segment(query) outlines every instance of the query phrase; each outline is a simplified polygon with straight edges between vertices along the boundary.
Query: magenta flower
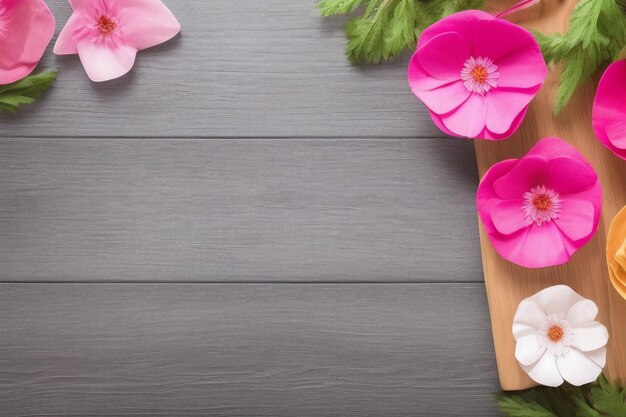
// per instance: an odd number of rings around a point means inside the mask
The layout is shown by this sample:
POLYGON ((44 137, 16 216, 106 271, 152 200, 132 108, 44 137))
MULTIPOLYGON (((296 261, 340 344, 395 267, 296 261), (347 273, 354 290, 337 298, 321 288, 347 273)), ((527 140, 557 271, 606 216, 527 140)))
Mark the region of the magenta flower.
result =
POLYGON ((596 135, 602 144, 622 159, 626 159, 626 61, 623 60, 612 63, 607 69, 600 80, 593 106, 593 125, 596 135))
POLYGON ((529 103, 545 81, 547 69, 538 45, 531 33, 521 27, 481 11, 467 11, 451 15, 430 26, 421 35, 408 69, 408 81, 413 92, 428 108, 435 124, 443 131, 451 136, 497 140, 507 138, 517 130, 525 115, 529 103))
POLYGON ((59 55, 78 54, 90 79, 97 82, 109 80, 120 77, 127 73, 134 64, 137 51, 160 44, 174 37, 180 30, 180 25, 169 9, 159 0, 70 0, 73 13, 59 36, 53 52, 59 55))
POLYGON ((477 195, 477 205, 479 214, 488 236, 495 249, 503 258, 522 266, 532 268, 544 267, 562 264, 570 260, 574 253, 592 238, 598 226, 601 210, 602 197, 601 186, 595 171, 577 150, 559 138, 545 138, 535 145, 527 155, 520 159, 510 159, 497 163, 487 171, 480 183, 477 195))
POLYGON ((55 19, 43 0, 0 0, 0 85, 10 84, 27 76, 35 69, 54 34, 55 28, 55 19))

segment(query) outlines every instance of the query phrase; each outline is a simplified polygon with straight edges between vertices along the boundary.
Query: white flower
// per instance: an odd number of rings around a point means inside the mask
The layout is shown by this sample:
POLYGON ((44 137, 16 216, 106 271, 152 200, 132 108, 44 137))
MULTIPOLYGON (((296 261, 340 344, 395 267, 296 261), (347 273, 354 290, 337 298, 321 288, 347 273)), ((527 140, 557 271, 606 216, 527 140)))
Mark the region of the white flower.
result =
POLYGON ((521 302, 513 321, 513 335, 516 341, 515 355, 522 368, 536 382, 543 385, 554 387, 561 385, 564 380, 575 386, 591 383, 597 379, 606 363, 606 345, 608 341, 608 331, 601 323, 594 321, 598 313, 598 308, 594 302, 584 298, 565 285, 557 285, 543 290, 521 302))

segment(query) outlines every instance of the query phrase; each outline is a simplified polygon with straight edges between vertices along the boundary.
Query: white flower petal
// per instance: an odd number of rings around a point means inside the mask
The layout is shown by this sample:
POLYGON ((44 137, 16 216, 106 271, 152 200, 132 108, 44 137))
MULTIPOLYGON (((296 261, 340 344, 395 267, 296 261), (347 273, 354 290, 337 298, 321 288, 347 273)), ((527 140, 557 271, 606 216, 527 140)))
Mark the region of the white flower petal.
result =
POLYGON ((540 384, 552 387, 560 386, 563 382, 563 379, 557 367, 556 358, 548 352, 545 352, 544 354, 536 364, 523 368, 534 381, 540 384))
POLYGON ((597 322, 591 322, 589 325, 573 328, 573 336, 572 345, 584 352, 595 350, 605 346, 608 342, 608 337, 609 337, 607 329, 601 324, 597 322))
POLYGON ((526 299, 521 302, 519 306, 513 321, 514 324, 524 324, 536 329, 539 329, 544 320, 546 316, 544 312, 537 303, 530 299, 526 299))
POLYGON ((538 341, 538 340, 535 334, 525 336, 517 340, 515 352, 515 356, 519 363, 525 366, 529 366, 537 362, 543 355, 546 350, 546 345, 541 346, 538 341))
POLYGON ((523 370, 536 382, 543 385, 554 387, 561 385, 564 380, 574 385, 581 385, 595 381, 606 364, 606 345, 608 341, 608 331, 602 324, 595 321, 598 311, 597 305, 581 296, 565 285, 558 285, 545 289, 521 302, 516 313, 512 328, 514 337, 517 341, 515 355, 523 370))
POLYGON ((575 328, 576 327, 581 326, 594 321, 598 313, 598 307, 593 301, 586 299, 583 300, 579 301, 572 306, 567 313, 566 319, 571 326, 575 328))
POLYGON ((605 345, 604 347, 601 348, 593 351, 585 352, 588 358, 595 362, 600 368, 604 368, 606 364, 606 353, 607 349, 605 345))
POLYGON ((512 331, 513 329, 513 335, 515 339, 516 340, 521 339, 520 338, 531 334, 534 335, 537 333, 537 329, 531 326, 525 324, 519 323, 514 323, 513 326, 512 331))
POLYGON ((584 353, 576 349, 571 349, 562 356, 557 358, 556 365, 560 374, 566 381, 575 386, 579 386, 590 383, 596 380, 602 371, 602 367, 601 367, 584 353))
POLYGON ((548 315, 557 314, 564 316, 576 302, 584 300, 584 298, 578 294, 569 287, 565 285, 558 285, 549 287, 539 292, 530 298, 532 300, 548 315))

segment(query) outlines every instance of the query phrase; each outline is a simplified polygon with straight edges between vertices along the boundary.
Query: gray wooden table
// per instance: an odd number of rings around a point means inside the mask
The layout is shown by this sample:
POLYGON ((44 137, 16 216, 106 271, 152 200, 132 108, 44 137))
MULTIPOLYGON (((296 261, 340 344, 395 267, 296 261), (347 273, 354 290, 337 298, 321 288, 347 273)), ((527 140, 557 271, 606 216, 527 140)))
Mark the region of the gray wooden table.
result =
MULTIPOLYGON (((91 84, 76 57, 45 56, 43 66, 61 71, 56 87, 43 99, 17 116, 0 116, 0 416, 497 416, 491 397, 498 386, 480 258, 474 200, 477 178, 472 143, 442 137, 405 85, 406 56, 394 64, 353 68, 344 60, 343 20, 318 18, 312 0, 168 0, 183 27, 183 34, 165 45, 141 53, 131 75, 106 84, 91 84)), ((49 0, 60 29, 71 13, 65 0, 49 0)))

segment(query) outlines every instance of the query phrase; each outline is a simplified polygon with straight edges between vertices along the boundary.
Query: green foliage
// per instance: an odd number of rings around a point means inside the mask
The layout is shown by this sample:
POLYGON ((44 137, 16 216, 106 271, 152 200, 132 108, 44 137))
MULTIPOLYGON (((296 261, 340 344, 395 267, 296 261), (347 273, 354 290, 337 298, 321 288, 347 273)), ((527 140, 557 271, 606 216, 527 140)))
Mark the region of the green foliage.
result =
POLYGON ((346 26, 346 30, 348 41, 346 53, 351 62, 362 62, 377 63, 388 60, 398 55, 406 48, 414 48, 421 31, 435 22, 448 15, 462 10, 477 9, 483 6, 484 0, 319 0, 318 6, 323 16, 362 12, 362 14, 351 18, 346 26))
POLYGON ((15 113, 21 105, 31 103, 50 87, 57 77, 57 71, 48 71, 29 76, 23 79, 11 84, 0 86, 0 111, 15 113))
POLYGON ((601 413, 600 415, 614 416, 626 416, 626 403, 624 390, 621 388, 610 384, 605 377, 601 377, 598 381, 598 385, 591 387, 592 406, 601 413))
POLYGON ((362 2, 362 0, 320 0, 318 4, 322 16, 328 16, 340 14, 344 14, 349 13, 355 10, 362 2))
POLYGON ((615 0, 581 0, 572 13, 569 30, 565 35, 557 34, 546 35, 535 33, 545 58, 546 62, 563 62, 564 66, 556 96, 553 111, 556 116, 570 99, 576 88, 591 76, 600 66, 612 62, 618 55, 626 43, 626 20, 615 0))
POLYGON ((624 390, 618 386, 610 384, 603 374, 595 383, 577 387, 565 384, 557 388, 539 387, 528 390, 511 393, 498 394, 495 399, 504 415, 511 417, 626 417, 626 402, 624 390))

